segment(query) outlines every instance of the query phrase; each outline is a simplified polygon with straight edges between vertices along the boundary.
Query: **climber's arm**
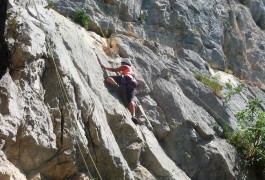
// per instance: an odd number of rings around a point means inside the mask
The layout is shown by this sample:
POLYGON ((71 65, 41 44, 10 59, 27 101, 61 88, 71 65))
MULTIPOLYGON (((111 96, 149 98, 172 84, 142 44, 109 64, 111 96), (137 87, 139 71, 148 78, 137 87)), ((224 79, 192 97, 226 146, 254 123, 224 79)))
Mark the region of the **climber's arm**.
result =
POLYGON ((128 68, 128 67, 123 65, 117 68, 107 67, 103 65, 101 65, 102 68, 112 72, 119 72, 124 70, 128 68))

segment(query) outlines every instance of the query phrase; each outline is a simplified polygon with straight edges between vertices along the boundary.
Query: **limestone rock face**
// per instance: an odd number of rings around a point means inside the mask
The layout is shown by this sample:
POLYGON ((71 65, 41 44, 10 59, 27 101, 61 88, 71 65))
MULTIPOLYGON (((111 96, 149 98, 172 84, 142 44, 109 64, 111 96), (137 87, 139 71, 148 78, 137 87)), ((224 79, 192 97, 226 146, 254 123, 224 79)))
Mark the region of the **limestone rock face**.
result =
POLYGON ((3 180, 14 180, 18 179, 22 180, 26 180, 26 178, 25 176, 15 165, 8 161, 3 151, 0 151, 0 179, 3 180))
MULTIPOLYGON (((0 80, 0 179, 108 179, 112 180, 123 179, 201 179, 260 179, 241 165, 239 156, 234 148, 222 136, 223 128, 227 126, 233 130, 238 128, 234 114, 243 108, 246 99, 256 97, 265 101, 265 94, 262 85, 264 78, 265 49, 263 44, 265 36, 264 32, 257 26, 264 15, 262 7, 255 10, 255 3, 264 7, 263 1, 216 1, 179 1, 173 2, 165 0, 127 1, 112 0, 98 1, 53 1, 55 10, 46 8, 47 1, 10 0, 8 12, 16 23, 12 30, 7 26, 7 38, 11 53, 11 67, 0 80), (131 57, 134 71, 139 83, 136 96, 136 114, 142 124, 137 126, 132 122, 130 113, 123 104, 119 93, 114 91, 104 82, 105 78, 116 73, 103 71, 99 63, 109 67, 118 67, 123 57, 131 57), (239 77, 252 81, 251 85, 246 84, 242 92, 234 96, 227 105, 222 98, 223 90, 218 96, 208 87, 195 78, 194 74, 199 72, 215 75, 221 74, 218 81, 223 85, 227 82, 233 82, 235 86, 241 83, 239 77), (76 24, 69 17, 78 9, 84 9, 90 18, 89 31, 76 24), (112 30, 111 38, 102 37, 102 30, 112 30), (218 70, 233 69, 234 77, 218 70)), ((265 108, 264 102, 261 106, 265 108)))
POLYGON ((254 81, 264 83, 265 49, 263 41, 265 37, 263 32, 265 15, 265 4, 263 0, 242 0, 238 1, 232 0, 210 1, 184 0, 173 2, 166 0, 161 0, 155 1, 151 0, 126 2, 117 0, 111 2, 98 0, 79 2, 69 0, 63 1, 54 1, 57 6, 57 10, 63 14, 70 16, 78 9, 85 9, 90 19, 90 29, 94 30, 101 26, 103 30, 108 29, 114 32, 126 34, 148 41, 154 41, 159 44, 168 46, 173 48, 173 52, 177 57, 179 49, 183 48, 197 52, 200 56, 214 68, 222 70, 227 69, 231 69, 237 77, 254 81))

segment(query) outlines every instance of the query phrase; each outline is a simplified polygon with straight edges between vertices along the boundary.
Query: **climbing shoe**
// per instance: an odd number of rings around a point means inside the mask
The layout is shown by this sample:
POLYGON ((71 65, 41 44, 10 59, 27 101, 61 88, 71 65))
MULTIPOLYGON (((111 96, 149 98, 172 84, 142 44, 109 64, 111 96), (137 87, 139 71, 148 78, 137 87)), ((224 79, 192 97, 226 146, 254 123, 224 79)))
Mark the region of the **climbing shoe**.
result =
POLYGON ((132 121, 137 125, 138 124, 140 124, 140 122, 136 117, 132 117, 132 121))

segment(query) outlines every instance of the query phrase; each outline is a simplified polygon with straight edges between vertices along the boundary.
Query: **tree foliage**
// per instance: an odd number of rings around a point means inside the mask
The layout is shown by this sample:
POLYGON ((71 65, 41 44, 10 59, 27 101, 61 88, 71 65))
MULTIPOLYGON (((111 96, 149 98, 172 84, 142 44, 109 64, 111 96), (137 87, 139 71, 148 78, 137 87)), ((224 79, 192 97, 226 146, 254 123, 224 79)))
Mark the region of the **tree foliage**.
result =
POLYGON ((221 77, 216 76, 212 76, 208 74, 207 75, 199 73, 195 73, 197 74, 194 74, 194 76, 196 79, 209 87, 210 87, 210 88, 215 95, 220 97, 221 96, 220 92, 222 89, 223 88, 221 84, 218 83, 218 79, 221 77))
POLYGON ((223 99, 224 97, 224 103, 228 103, 228 101, 230 101, 233 95, 238 94, 241 92, 244 87, 244 84, 241 84, 237 86, 234 88, 233 87, 231 83, 227 83, 225 84, 227 91, 228 89, 228 92, 224 94, 223 99))
POLYGON ((89 17, 87 16, 85 11, 81 10, 76 10, 73 16, 74 23, 75 22, 79 24, 86 29, 88 29, 89 23, 89 17))
POLYGON ((247 102, 246 108, 236 114, 239 124, 240 130, 228 134, 227 137, 230 143, 234 145, 243 158, 245 165, 254 167, 256 171, 260 172, 264 171, 265 167, 265 113, 260 107, 260 100, 256 99, 252 99, 247 102))

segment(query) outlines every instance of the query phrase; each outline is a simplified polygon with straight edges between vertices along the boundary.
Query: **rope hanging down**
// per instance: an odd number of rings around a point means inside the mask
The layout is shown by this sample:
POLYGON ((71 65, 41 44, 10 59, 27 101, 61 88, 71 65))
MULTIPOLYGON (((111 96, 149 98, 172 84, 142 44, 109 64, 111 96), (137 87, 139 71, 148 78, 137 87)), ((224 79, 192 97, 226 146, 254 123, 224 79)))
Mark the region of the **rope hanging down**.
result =
POLYGON ((233 128, 228 125, 227 122, 228 121, 226 121, 214 110, 206 103, 199 97, 193 92, 189 89, 187 88, 186 88, 185 84, 180 81, 176 81, 181 84, 182 84, 182 86, 186 89, 192 94, 193 94, 194 98, 195 97, 200 101, 208 108, 210 109, 208 110, 210 110, 225 123, 225 125, 229 126, 232 130, 233 128))
MULTIPOLYGON (((48 54, 52 55, 51 56, 52 62, 54 66, 56 73, 57 78, 59 83, 60 88, 63 95, 64 101, 70 104, 70 101, 63 83, 63 81, 60 74, 57 66, 53 56, 52 50, 50 44, 50 39, 48 39, 47 44, 48 54)), ((78 126, 78 122, 74 115, 72 107, 71 108, 70 110, 68 106, 66 106, 66 109, 73 115, 75 122, 74 124, 71 120, 70 123, 71 126, 76 128, 78 133, 82 136, 81 132, 78 126)), ((91 179, 92 179, 92 177, 87 164, 86 162, 80 146, 77 140, 76 134, 74 132, 74 138, 77 143, 82 159, 86 167, 88 173, 91 179)), ((33 0, 35 11, 36 9, 37 17, 40 23, 40 28, 44 31, 42 32, 46 32, 40 19, 39 11, 38 10, 36 5, 35 0, 33 0)), ((87 147, 88 146, 85 146, 89 155, 90 158, 97 172, 100 179, 101 180, 102 180, 102 178, 95 163, 89 150, 87 147)), ((81 140, 83 141, 82 137, 81 140)), ((46 34, 48 34, 47 32, 46 34)))
MULTIPOLYGON (((64 98, 66 102, 70 104, 70 101, 65 88, 57 66, 54 59, 52 51, 51 52, 50 42, 48 41, 47 45, 50 55, 51 55, 53 64, 55 68, 57 79, 58 77, 59 84, 62 91, 63 97, 64 98)), ((223 121, 226 123, 227 123, 223 118, 210 107, 201 99, 191 91, 188 88, 188 90, 206 106, 223 121)), ((89 171, 88 166, 86 162, 80 147, 79 143, 77 143, 78 147, 85 165, 90 176, 91 179, 92 177, 89 171)), ((98 174, 99 178, 102 180, 101 176, 98 170, 90 152, 88 149, 88 153, 98 174)), ((46 32, 45 31, 41 22, 40 19, 39 13, 36 6, 35 1, 36 0, 33 0, 35 9, 36 9, 38 19, 40 22, 41 27, 44 32, 46 32)), ((81 136, 81 132, 77 124, 78 123, 76 118, 74 118, 75 120, 75 124, 73 124, 70 120, 71 126, 78 128, 77 129, 81 136)), ((74 115, 72 108, 70 110, 68 106, 66 107, 69 112, 74 115)), ((98 25, 103 36, 106 39, 105 35, 102 30, 100 26, 98 25)), ((76 136, 74 136, 76 142, 78 142, 76 136)), ((181 81, 180 83, 185 87, 185 86, 181 81)), ((102 63, 100 62, 99 62, 100 64, 102 63)), ((112 55, 112 52, 111 53, 112 55)))

